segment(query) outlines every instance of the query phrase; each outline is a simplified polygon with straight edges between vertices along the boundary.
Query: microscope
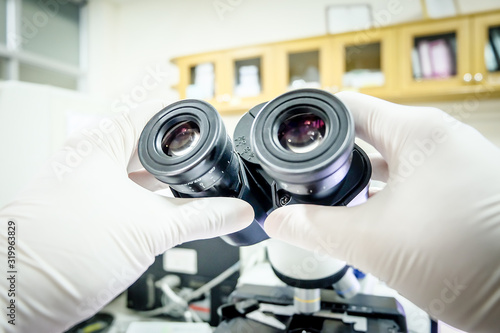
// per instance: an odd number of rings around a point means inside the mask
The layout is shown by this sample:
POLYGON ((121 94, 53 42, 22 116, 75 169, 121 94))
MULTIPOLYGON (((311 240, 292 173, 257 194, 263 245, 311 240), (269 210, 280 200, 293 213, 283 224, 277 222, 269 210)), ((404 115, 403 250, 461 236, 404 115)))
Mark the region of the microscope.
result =
POLYGON ((215 332, 235 332, 247 329, 258 332, 407 332, 405 317, 400 304, 393 298, 359 294, 360 285, 358 279, 361 273, 342 261, 269 238, 263 227, 267 216, 274 210, 285 205, 300 204, 312 204, 332 206, 353 206, 367 201, 371 167, 367 154, 354 143, 355 134, 352 116, 346 106, 332 94, 317 89, 301 89, 285 93, 268 102, 257 105, 244 114, 237 124, 232 140, 227 134, 219 113, 209 104, 200 100, 182 100, 165 107, 148 122, 141 135, 138 148, 139 157, 144 167, 159 180, 167 184, 176 198, 193 198, 222 196, 239 198, 251 204, 255 213, 254 221, 246 229, 220 237, 233 246, 248 246, 266 240, 268 260, 275 274, 288 287, 241 286, 234 291, 228 303, 220 308, 221 323, 215 332))

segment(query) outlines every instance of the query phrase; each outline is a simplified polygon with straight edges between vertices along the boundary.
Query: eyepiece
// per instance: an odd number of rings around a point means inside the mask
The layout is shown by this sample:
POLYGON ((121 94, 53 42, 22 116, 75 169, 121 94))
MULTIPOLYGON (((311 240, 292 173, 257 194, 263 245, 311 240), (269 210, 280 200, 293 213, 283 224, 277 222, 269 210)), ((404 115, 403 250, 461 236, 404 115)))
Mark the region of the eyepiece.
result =
POLYGON ((324 197, 334 192, 349 170, 354 143, 354 124, 351 114, 343 103, 332 94, 317 89, 301 89, 286 93, 265 104, 256 115, 251 131, 251 143, 252 149, 264 170, 277 182, 282 189, 299 196, 306 195, 314 197, 324 197))
POLYGON ((192 121, 184 121, 175 125, 170 129, 166 133, 163 138, 161 145, 163 152, 167 155, 171 157, 176 156, 183 156, 190 152, 194 148, 198 142, 200 138, 200 130, 198 124, 192 121))
POLYGON ((168 184, 173 190, 190 197, 227 196, 237 196, 241 184, 239 174, 239 161, 233 150, 232 144, 219 114, 210 104, 199 100, 182 100, 168 106, 155 115, 146 125, 139 140, 138 152, 142 165, 159 180, 168 184))
POLYGON ((300 154, 307 153, 317 148, 322 143, 326 133, 326 126, 324 121, 320 116, 306 112, 308 109, 301 110, 301 108, 292 111, 290 116, 283 121, 279 126, 277 136, 279 142, 283 148, 294 153, 300 154))

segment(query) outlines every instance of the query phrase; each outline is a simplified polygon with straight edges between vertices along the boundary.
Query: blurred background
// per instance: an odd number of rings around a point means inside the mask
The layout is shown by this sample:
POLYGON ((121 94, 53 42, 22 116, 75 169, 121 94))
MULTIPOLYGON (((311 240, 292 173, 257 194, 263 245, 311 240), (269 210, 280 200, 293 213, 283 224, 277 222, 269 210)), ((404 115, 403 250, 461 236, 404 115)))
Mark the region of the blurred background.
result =
MULTIPOLYGON (((254 105, 267 101, 288 90, 306 87, 320 88, 333 93, 344 90, 358 91, 398 103, 439 107, 457 119, 475 127, 494 143, 500 146, 500 2, 496 0, 362 0, 355 3, 345 0, 183 0, 0 0, 0 207, 7 203, 35 174, 37 169, 60 147, 71 132, 103 117, 130 110, 146 100, 160 99, 168 103, 183 98, 202 98, 213 104, 221 114, 231 135, 240 116, 254 105)), ((368 151, 373 150, 367 144, 359 143, 368 151)))
POLYGON ((334 93, 343 90, 355 90, 399 103, 437 106, 477 128, 493 142, 500 146, 500 99, 500 2, 493 0, 420 0, 366 0, 354 5, 349 1, 333 0, 277 0, 272 2, 261 0, 198 0, 176 1, 144 0, 0 0, 0 148, 3 156, 14 156, 20 159, 2 164, 3 173, 0 205, 6 202, 39 164, 63 143, 67 134, 103 114, 128 110, 149 99, 162 99, 168 103, 181 98, 202 98, 212 103, 223 116, 230 135, 241 114, 256 104, 269 100, 287 90, 304 87, 317 87, 334 93), (20 133, 16 124, 27 130, 31 123, 37 137, 38 152, 24 161, 19 152, 33 142, 20 133))

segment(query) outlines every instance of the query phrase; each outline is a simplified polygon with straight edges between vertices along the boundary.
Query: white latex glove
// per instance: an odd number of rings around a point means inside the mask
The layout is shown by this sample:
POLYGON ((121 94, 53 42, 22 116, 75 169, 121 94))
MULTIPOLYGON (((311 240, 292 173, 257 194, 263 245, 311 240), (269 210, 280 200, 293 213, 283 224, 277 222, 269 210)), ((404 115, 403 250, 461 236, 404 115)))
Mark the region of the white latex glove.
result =
MULTIPOLYGON (((136 280, 153 262, 155 256, 180 243, 197 239, 209 238, 234 232, 247 226, 253 219, 253 210, 246 202, 231 198, 189 199, 176 199, 160 196, 138 185, 139 183, 149 188, 163 187, 160 183, 142 169, 136 154, 137 141, 146 122, 163 107, 159 103, 142 106, 140 110, 100 122, 97 128, 73 136, 48 164, 36 180, 13 202, 0 210, 0 257, 4 274, 0 280, 1 328, 14 332, 59 332, 92 315, 136 280), (15 297, 8 297, 10 282, 5 279, 7 256, 7 233, 9 220, 14 222, 16 233, 15 256, 15 297), (5 308, 11 298, 15 300, 15 326, 7 323, 9 310, 5 308)), ((33 138, 33 149, 36 149, 36 138, 33 138)))
POLYGON ((401 106, 357 93, 345 92, 337 95, 353 113, 357 136, 373 145, 383 157, 373 159, 374 177, 387 182, 386 187, 359 206, 350 208, 301 205, 283 207, 272 213, 264 223, 269 235, 321 254, 325 253, 347 262, 364 271, 374 274, 433 316, 461 329, 472 332, 497 332, 500 325, 500 150, 475 130, 437 109, 431 108, 401 106))

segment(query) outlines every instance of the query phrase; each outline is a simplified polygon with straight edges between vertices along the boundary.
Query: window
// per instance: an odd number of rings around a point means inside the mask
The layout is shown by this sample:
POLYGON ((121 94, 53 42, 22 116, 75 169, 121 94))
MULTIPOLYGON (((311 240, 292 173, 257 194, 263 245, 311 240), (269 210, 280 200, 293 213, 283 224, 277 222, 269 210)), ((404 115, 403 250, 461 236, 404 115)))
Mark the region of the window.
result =
POLYGON ((6 41, 6 30, 7 26, 6 21, 6 12, 7 14, 6 5, 6 1, 8 0, 0 0, 0 45, 5 45, 6 41))
POLYGON ((7 59, 2 57, 0 57, 0 80, 5 80, 7 77, 7 59))
POLYGON ((83 22, 84 0, 0 0, 0 47, 0 79, 18 80, 51 85, 74 90, 83 89, 82 84, 85 74, 80 57, 83 46, 81 35, 83 22))

